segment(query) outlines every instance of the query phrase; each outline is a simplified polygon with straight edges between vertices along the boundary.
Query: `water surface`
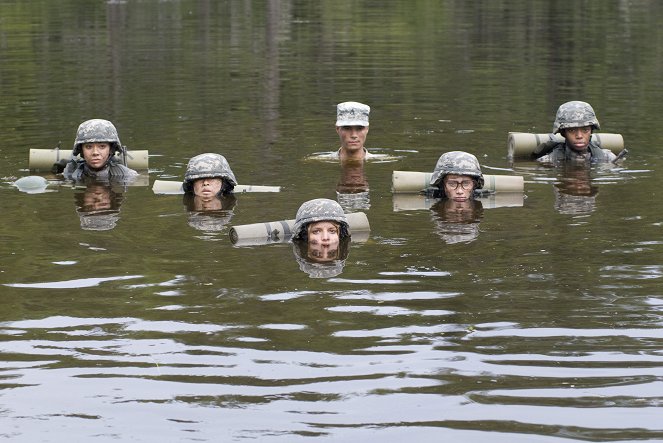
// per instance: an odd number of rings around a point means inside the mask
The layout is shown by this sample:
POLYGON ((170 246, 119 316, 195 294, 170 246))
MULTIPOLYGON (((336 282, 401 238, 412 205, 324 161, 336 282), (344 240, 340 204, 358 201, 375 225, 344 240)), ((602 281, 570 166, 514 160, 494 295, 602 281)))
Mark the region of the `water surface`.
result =
POLYGON ((663 112, 660 74, 662 5, 653 1, 388 2, 327 2, 148 1, 4 2, 0 6, 0 168, 2 209, 0 271, 0 437, 14 441, 112 440, 279 441, 439 441, 610 441, 663 440, 659 408, 663 399, 663 293, 663 250, 658 116, 663 112), (29 148, 71 147, 78 123, 89 118, 110 118, 128 148, 150 150, 148 183, 113 191, 114 209, 91 228, 80 204, 85 190, 53 183, 47 193, 23 194, 9 184, 26 174, 29 148), (314 279, 302 270, 290 243, 235 248, 228 238, 230 226, 292 218, 303 200, 331 197, 369 215, 371 237, 352 244, 340 274, 314 279), (405 207, 390 191, 393 170, 431 171, 441 152, 461 148, 477 155, 486 173, 525 176, 525 192, 514 206, 500 206, 485 200, 479 222, 453 232, 433 204, 405 207), (593 104, 604 132, 622 133, 631 153, 624 165, 571 173, 505 158, 508 131, 548 132, 558 105, 576 98, 593 104), (280 194, 242 194, 232 209, 211 220, 189 212, 180 195, 154 195, 149 186, 155 179, 181 180, 189 157, 211 151, 226 155, 240 183, 282 186, 280 194), (350 99, 372 105, 368 148, 387 157, 348 174, 335 163, 311 160, 310 155, 336 150, 335 104, 350 99))

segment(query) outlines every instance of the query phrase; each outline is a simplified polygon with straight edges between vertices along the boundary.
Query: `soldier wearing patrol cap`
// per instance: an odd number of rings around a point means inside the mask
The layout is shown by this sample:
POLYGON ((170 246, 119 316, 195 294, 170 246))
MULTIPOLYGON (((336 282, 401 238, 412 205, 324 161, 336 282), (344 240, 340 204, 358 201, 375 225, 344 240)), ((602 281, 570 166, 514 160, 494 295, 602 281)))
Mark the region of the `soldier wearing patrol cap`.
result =
POLYGON ((350 160, 362 160, 372 156, 364 146, 369 129, 369 121, 370 107, 362 103, 349 101, 340 103, 337 106, 336 132, 339 136, 341 145, 336 154, 341 161, 350 160))
POLYGON ((461 202, 473 200, 474 196, 474 191, 483 188, 484 180, 477 158, 473 155, 463 151, 451 151, 441 155, 438 160, 430 180, 431 191, 434 197, 450 199, 457 202, 461 202))
POLYGON ((590 104, 582 101, 570 101, 563 104, 558 108, 552 131, 553 135, 558 133, 566 139, 562 142, 551 141, 545 143, 538 147, 534 155, 538 162, 557 164, 566 162, 587 163, 611 162, 617 159, 616 155, 609 150, 600 148, 591 138, 593 132, 600 129, 600 125, 593 108, 590 104))
POLYGON ((125 166, 126 149, 121 143, 116 128, 110 121, 101 119, 92 119, 79 124, 72 152, 72 158, 65 166, 63 172, 65 179, 79 181, 89 178, 106 181, 120 181, 125 182, 130 181, 137 176, 137 172, 125 166))
POLYGON ((348 251, 348 244, 350 240, 349 226, 344 212, 339 203, 330 199, 320 198, 304 202, 298 210, 293 228, 293 251, 301 269, 306 272, 312 277, 329 277, 337 275, 342 271, 348 251))

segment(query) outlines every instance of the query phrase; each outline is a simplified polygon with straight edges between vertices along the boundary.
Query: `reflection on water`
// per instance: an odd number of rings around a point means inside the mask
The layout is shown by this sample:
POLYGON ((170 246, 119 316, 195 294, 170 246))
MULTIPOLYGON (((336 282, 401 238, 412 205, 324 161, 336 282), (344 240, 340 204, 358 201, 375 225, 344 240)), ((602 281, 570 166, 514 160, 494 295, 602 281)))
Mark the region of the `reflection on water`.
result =
POLYGON ((120 186, 97 182, 91 182, 84 185, 84 190, 75 190, 74 195, 77 215, 79 216, 81 229, 97 231, 110 230, 115 228, 120 216, 120 210, 124 197, 120 186))
POLYGON ((301 271, 305 272, 312 278, 329 278, 338 276, 342 273, 349 253, 350 239, 346 238, 341 240, 338 244, 332 247, 327 246, 310 242, 297 241, 293 243, 293 253, 301 271))
POLYGON ((662 3, 653 1, 564 3, 544 1, 472 2, 467 1, 355 3, 165 1, 33 2, 0 1, 0 152, 1 202, 0 307, 0 436, 12 441, 240 441, 453 441, 464 442, 663 441, 660 423, 663 329, 661 205, 657 204, 662 166, 655 120, 661 115, 660 54, 662 3), (128 146, 150 150, 150 177, 125 189, 73 188, 49 181, 47 192, 17 192, 14 180, 27 174, 28 150, 72 139, 74 124, 101 115, 114 121, 128 146), (622 133, 631 152, 620 168, 558 171, 523 162, 507 165, 505 142, 509 131, 546 132, 558 103, 577 98, 589 101, 613 131, 622 133), (290 218, 302 200, 337 197, 349 213, 361 207, 371 222, 370 237, 353 241, 331 261, 320 263, 320 252, 296 249, 290 243, 233 247, 225 231, 240 224, 290 218), (434 163, 440 153, 457 148, 476 153, 486 170, 525 176, 524 194, 481 197, 481 209, 446 208, 437 200, 392 195, 389 182, 393 170, 415 171, 434 163), (281 193, 238 193, 236 202, 190 202, 152 193, 149 182, 183 177, 187 159, 203 152, 224 152, 244 183, 281 186, 281 193), (350 98, 371 103, 370 153, 377 155, 358 168, 345 170, 328 150, 339 141, 329 122, 335 104, 350 98), (327 276, 312 279, 307 270, 327 276))
POLYGON ((340 163, 341 175, 336 187, 337 199, 339 203, 345 212, 352 212, 370 209, 370 200, 369 187, 365 172, 365 162, 361 161, 344 161, 340 163))
POLYGON ((553 188, 555 195, 555 209, 562 214, 589 214, 595 210, 596 198, 600 188, 591 182, 590 170, 589 166, 582 165, 578 166, 570 165, 563 169, 563 173, 560 179, 560 182, 555 184, 553 188))
POLYGON ((225 195, 222 197, 213 196, 209 197, 205 197, 189 194, 184 194, 183 199, 184 205, 188 212, 188 225, 201 231, 221 231, 230 222, 233 216, 233 208, 235 207, 237 199, 234 195, 225 195))
POLYGON ((435 229, 435 233, 448 244, 461 243, 466 243, 474 241, 479 236, 479 224, 483 214, 483 207, 481 201, 472 199, 466 201, 458 202, 451 199, 441 199, 431 208, 434 215, 435 229))

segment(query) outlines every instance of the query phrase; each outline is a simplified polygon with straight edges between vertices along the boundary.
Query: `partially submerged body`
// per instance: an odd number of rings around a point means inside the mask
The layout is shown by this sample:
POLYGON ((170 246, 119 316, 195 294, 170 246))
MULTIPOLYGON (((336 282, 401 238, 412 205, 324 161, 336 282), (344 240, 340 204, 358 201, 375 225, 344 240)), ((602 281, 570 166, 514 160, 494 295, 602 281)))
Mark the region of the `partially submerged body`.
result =
POLYGON ((601 148, 591 138, 593 131, 600 129, 600 125, 592 107, 588 103, 579 101, 572 101, 563 104, 559 107, 553 127, 553 134, 559 133, 564 138, 564 142, 547 142, 538 147, 534 155, 537 161, 543 163, 557 165, 565 163, 582 164, 606 163, 616 161, 618 156, 609 150, 601 148))
POLYGON ((99 181, 129 183, 138 176, 137 172, 122 164, 127 151, 122 145, 114 125, 109 121, 101 119, 93 119, 81 123, 78 129, 72 152, 72 159, 66 164, 62 173, 66 180, 81 181, 88 179, 99 181))

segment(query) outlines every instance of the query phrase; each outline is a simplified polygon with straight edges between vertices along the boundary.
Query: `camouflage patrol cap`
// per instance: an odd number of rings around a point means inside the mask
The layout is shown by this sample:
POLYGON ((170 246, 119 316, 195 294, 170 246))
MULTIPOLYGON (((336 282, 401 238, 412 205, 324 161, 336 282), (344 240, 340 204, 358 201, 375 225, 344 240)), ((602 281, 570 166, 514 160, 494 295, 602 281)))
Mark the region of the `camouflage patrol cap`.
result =
POLYGON ((293 239, 306 238, 307 234, 306 230, 309 223, 321 221, 333 221, 340 224, 339 238, 343 238, 350 235, 349 228, 345 214, 339 203, 330 199, 320 198, 307 201, 301 205, 297 212, 295 222, 293 229, 293 239))
POLYGON ((476 190, 483 187, 484 181, 479 162, 475 156, 463 151, 451 151, 441 155, 438 160, 430 180, 431 186, 440 186, 445 176, 449 174, 465 175, 470 176, 476 179, 477 183, 476 190))
POLYGON ((223 179, 223 187, 221 192, 224 194, 232 192, 237 182, 228 162, 224 156, 214 153, 205 153, 193 157, 189 160, 185 174, 183 186, 185 192, 190 193, 193 189, 193 182, 198 179, 205 178, 219 178, 223 179))
POLYGON ((357 102, 344 102, 337 105, 337 117, 336 126, 369 126, 369 122, 370 106, 357 102))
POLYGON ((563 129, 590 126, 596 130, 600 129, 599 122, 591 105, 582 101, 570 101, 563 104, 558 108, 552 131, 555 134, 559 132, 563 129))
POLYGON ((78 128, 72 152, 72 156, 76 156, 81 154, 82 145, 86 143, 100 143, 104 142, 111 144, 111 155, 118 151, 122 151, 122 146, 116 128, 110 121, 102 119, 91 119, 80 124, 78 128))

